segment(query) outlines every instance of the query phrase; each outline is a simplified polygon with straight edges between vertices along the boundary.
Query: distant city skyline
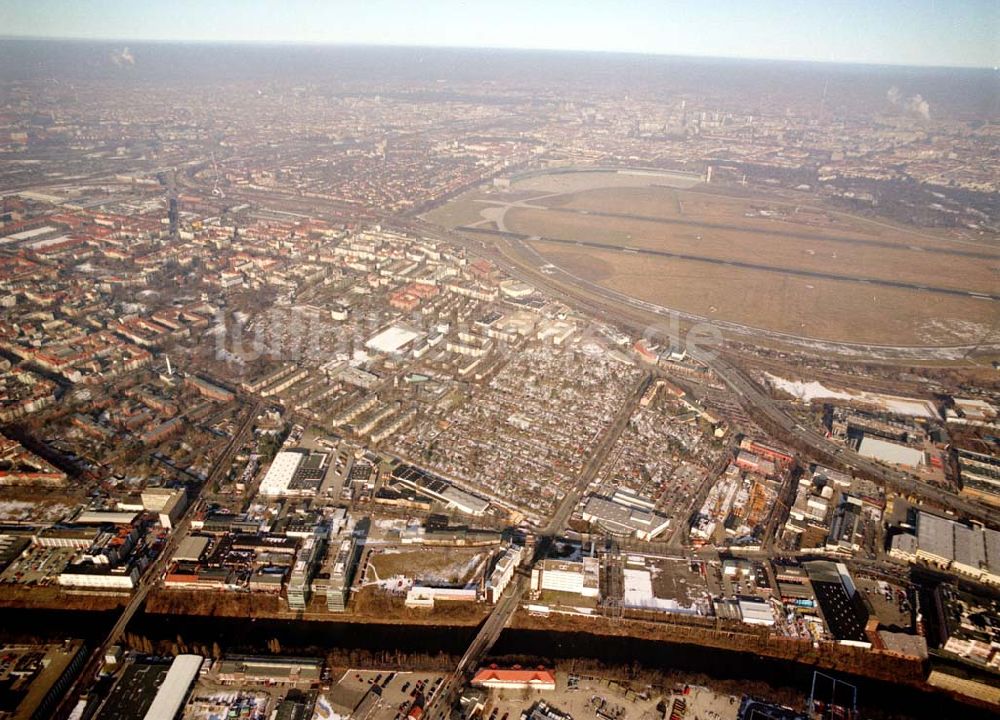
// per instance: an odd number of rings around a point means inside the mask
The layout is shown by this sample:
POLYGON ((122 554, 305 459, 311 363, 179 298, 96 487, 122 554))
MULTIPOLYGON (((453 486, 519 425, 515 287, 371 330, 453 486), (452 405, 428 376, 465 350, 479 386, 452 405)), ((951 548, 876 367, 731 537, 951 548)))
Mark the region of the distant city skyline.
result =
POLYGON ((6 0, 0 7, 0 33, 7 37, 71 38, 88 40, 389 45, 560 50, 925 66, 994 67, 1000 64, 1000 4, 989 0, 907 0, 800 2, 716 0, 710 4, 693 0, 636 0, 626 3, 512 0, 492 7, 460 0, 429 0, 417 4, 403 0, 373 0, 326 3, 315 0, 232 0, 155 2, 151 0, 6 0))

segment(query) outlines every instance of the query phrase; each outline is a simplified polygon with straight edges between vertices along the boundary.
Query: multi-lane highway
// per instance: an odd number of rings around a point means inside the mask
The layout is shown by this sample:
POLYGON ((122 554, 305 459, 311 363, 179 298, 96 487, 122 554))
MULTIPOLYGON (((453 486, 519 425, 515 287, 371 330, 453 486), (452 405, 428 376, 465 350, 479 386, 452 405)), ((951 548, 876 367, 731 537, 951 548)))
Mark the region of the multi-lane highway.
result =
POLYGON ((846 466, 863 475, 871 478, 905 495, 917 497, 927 502, 969 517, 986 521, 994 525, 1000 524, 1000 511, 976 502, 949 491, 932 486, 904 472, 892 469, 875 461, 861 456, 852 450, 829 440, 825 435, 796 421, 781 409, 772 398, 738 368, 716 354, 703 353, 701 358, 696 350, 693 356, 709 365, 734 393, 759 415, 765 417, 787 435, 810 447, 821 458, 846 466))
POLYGON ((575 508, 582 498, 602 467, 628 423, 643 395, 653 382, 654 376, 648 372, 635 387, 619 409, 613 421, 604 431, 581 470, 571 490, 563 497, 549 521, 539 534, 545 537, 555 537, 564 530, 575 508))
POLYGON ((503 629, 519 605, 529 585, 528 577, 522 573, 516 573, 510 584, 497 604, 482 625, 453 672, 450 674, 424 708, 424 717, 430 720, 441 720, 449 717, 451 708, 475 667, 497 640, 503 629))
MULTIPOLYGON (((417 219, 386 218, 385 225, 466 246, 474 253, 487 257, 512 276, 525 281, 597 319, 617 326, 636 335, 641 335, 654 323, 678 316, 674 311, 637 300, 562 272, 556 274, 541 271, 546 263, 517 238, 495 236, 495 241, 480 243, 454 232, 449 232, 417 219)), ((767 422, 788 440, 807 447, 819 458, 854 470, 900 492, 954 512, 1000 526, 1000 512, 945 490, 932 487, 907 474, 876 463, 832 442, 822 434, 797 422, 741 369, 716 353, 692 346, 689 351, 693 358, 710 367, 751 413, 767 422)), ((493 645, 528 590, 528 572, 521 568, 501 599, 484 622, 453 672, 429 701, 424 713, 429 720, 440 720, 445 717, 472 670, 493 645)), ((564 498, 540 534, 539 548, 529 565, 544 555, 544 549, 564 530, 570 516, 625 426, 635 406, 650 381, 648 376, 635 390, 592 451, 573 488, 564 498)), ((108 638, 118 638, 128 619, 122 618, 108 638)), ((142 602, 131 603, 128 618, 142 602)))

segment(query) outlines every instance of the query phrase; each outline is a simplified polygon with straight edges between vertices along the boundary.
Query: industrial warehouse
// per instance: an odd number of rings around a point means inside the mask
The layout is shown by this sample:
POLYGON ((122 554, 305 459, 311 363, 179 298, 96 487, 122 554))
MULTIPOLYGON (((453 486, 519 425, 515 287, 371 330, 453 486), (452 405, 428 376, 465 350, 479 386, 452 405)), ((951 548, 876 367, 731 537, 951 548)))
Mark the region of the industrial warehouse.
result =
POLYGON ((951 569, 960 574, 994 586, 1000 585, 1000 532, 978 526, 972 526, 922 511, 917 513, 915 534, 906 532, 895 535, 892 540, 891 555, 910 562, 922 561, 940 568, 951 569))

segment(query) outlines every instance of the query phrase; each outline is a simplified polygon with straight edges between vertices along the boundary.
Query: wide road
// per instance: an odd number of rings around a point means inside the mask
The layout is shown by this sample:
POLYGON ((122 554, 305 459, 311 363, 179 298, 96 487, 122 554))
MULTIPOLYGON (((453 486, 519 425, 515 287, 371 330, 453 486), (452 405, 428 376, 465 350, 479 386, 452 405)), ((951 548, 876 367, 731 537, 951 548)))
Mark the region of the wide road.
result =
POLYGON ((168 540, 154 562, 146 569, 128 603, 101 645, 94 650, 88 662, 64 696, 52 717, 67 718, 83 690, 90 685, 102 665, 106 650, 119 642, 125 630, 135 614, 143 604, 151 589, 156 586, 180 542, 186 535, 204 489, 210 486, 228 470, 237 451, 246 439, 263 404, 258 399, 251 407, 243 421, 211 468, 206 480, 200 487, 198 495, 191 499, 181 519, 173 529, 168 540))
POLYGON ((651 373, 647 373, 622 405, 611 424, 604 431, 598 443, 591 452, 590 456, 582 468, 573 487, 563 498, 549 521, 539 534, 546 537, 555 537, 562 533, 574 510, 601 469, 636 409, 643 395, 653 382, 654 377, 651 373))
POLYGON ((456 667, 425 707, 424 714, 427 720, 439 720, 447 717, 457 695, 465 685, 474 669, 495 643, 506 624, 517 609, 529 585, 530 567, 545 557, 553 541, 563 532, 574 509, 601 468, 624 430, 643 395, 650 386, 655 376, 648 372, 636 385, 622 404, 610 425, 606 427, 577 476, 573 487, 562 499, 545 527, 539 531, 540 538, 535 553, 526 567, 519 568, 510 584, 481 627, 456 667))
MULTIPOLYGON (((571 287, 589 292, 589 300, 577 299, 577 306, 590 308, 588 312, 599 318, 605 318, 604 300, 610 300, 621 311, 626 305, 643 312, 642 318, 649 322, 649 314, 665 315, 692 323, 709 323, 725 332, 747 337, 749 342, 759 342, 764 339, 806 348, 807 352, 870 358, 897 362, 913 360, 959 360, 974 352, 986 354, 1000 352, 1000 344, 987 337, 971 344, 922 346, 904 345, 886 345, 828 340, 715 319, 693 313, 661 306, 634 298, 586 280, 550 263, 526 243, 509 241, 502 236, 496 236, 496 242, 475 242, 467 237, 422 220, 394 221, 387 219, 384 223, 397 229, 465 246, 474 253, 488 258, 507 270, 512 276, 539 287, 547 287, 541 268, 545 266, 554 273, 564 276, 571 287), (595 296, 601 298, 600 306, 594 302, 595 296)), ((557 284, 559 294, 567 294, 567 288, 557 284)))
POLYGON ((769 420, 787 435, 807 445, 823 459, 846 466, 908 496, 912 496, 972 518, 986 521, 995 526, 1000 525, 1000 511, 981 504, 949 491, 934 487, 910 475, 859 455, 852 450, 833 442, 823 434, 794 420, 781 409, 775 400, 739 369, 717 355, 697 351, 691 354, 696 359, 708 364, 733 392, 739 395, 744 404, 769 420))
POLYGON ((476 666, 497 640, 504 627, 518 607, 529 586, 528 576, 520 572, 516 572, 510 584, 491 613, 486 619, 454 670, 443 683, 424 708, 424 717, 428 720, 442 720, 448 718, 452 707, 476 666))

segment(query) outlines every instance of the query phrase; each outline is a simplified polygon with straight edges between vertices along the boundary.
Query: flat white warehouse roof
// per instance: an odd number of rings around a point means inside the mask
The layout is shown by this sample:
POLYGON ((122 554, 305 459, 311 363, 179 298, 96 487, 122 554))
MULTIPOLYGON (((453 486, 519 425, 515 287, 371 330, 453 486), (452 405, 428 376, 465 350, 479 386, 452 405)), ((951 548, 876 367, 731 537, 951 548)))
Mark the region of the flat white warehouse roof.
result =
POLYGON ((77 525, 110 524, 130 524, 134 522, 139 513, 134 511, 98 511, 84 510, 76 517, 70 523, 77 525))
POLYGON ((200 655, 182 654, 176 657, 146 714, 143 720, 174 720, 185 701, 189 690, 200 669, 203 659, 200 655))
POLYGON ((283 451, 277 454, 260 484, 259 494, 266 496, 279 496, 285 494, 299 465, 305 457, 304 453, 283 451))
POLYGON ((365 345, 368 349, 384 353, 394 353, 399 351, 403 347, 419 337, 419 333, 410 329, 400 326, 395 325, 386 329, 369 339, 365 345))
POLYGON ((867 435, 862 440, 858 451, 860 455, 891 464, 907 465, 913 467, 918 467, 924 464, 924 455, 921 450, 901 445, 867 435))
POLYGON ((19 232, 8 236, 4 238, 4 242, 15 242, 29 239, 53 232, 57 231, 57 228, 52 226, 44 226, 19 232))

